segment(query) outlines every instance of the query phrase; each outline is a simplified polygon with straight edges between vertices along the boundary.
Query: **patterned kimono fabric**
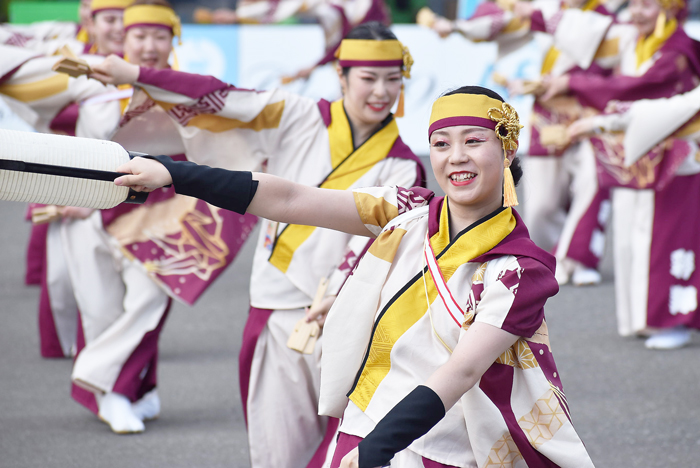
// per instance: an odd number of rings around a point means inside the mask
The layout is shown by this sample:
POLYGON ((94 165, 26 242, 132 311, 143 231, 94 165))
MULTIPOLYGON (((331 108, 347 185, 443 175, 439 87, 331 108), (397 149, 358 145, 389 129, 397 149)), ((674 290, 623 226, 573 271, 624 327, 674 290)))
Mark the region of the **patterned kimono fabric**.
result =
MULTIPOLYGON (((117 105, 115 99, 107 97, 116 92, 115 88, 84 77, 74 78, 51 71, 51 67, 59 57, 30 58, 36 56, 36 52, 9 46, 0 46, 0 53, 9 60, 4 64, 12 69, 2 69, 3 77, 0 81, 0 93, 4 99, 17 114, 40 132, 49 132, 103 139, 107 138, 118 122, 118 114, 114 109, 117 105), (103 101, 79 107, 77 103, 101 95, 103 101)), ((67 357, 75 353, 77 308, 61 245, 58 222, 47 225, 32 227, 27 255, 26 283, 41 285, 39 308, 40 351, 43 357, 67 357)), ((100 63, 103 59, 97 56, 82 56, 91 64, 100 63)))
MULTIPOLYGON (((616 301, 619 333, 623 336, 646 333, 655 329, 679 326, 698 328, 697 299, 700 278, 695 272, 695 253, 699 249, 692 233, 694 218, 686 215, 694 210, 695 202, 694 194, 700 180, 696 170, 676 172, 690 151, 687 143, 677 139, 693 140, 695 126, 688 124, 674 139, 655 148, 631 167, 625 168, 620 134, 591 139, 600 171, 601 183, 613 188, 612 205, 614 229, 614 246, 616 301)), ((611 100, 628 101, 669 97, 696 88, 700 71, 696 42, 689 38, 675 20, 667 22, 663 38, 655 40, 634 40, 625 50, 621 50, 620 75, 607 78, 583 80, 573 75, 570 88, 580 100, 601 109, 611 100), (594 87, 599 90, 595 97, 594 87)))
POLYGON ((360 217, 376 239, 341 292, 326 322, 319 412, 343 417, 333 467, 401 400, 449 359, 452 351, 475 320, 497 327, 522 337, 487 370, 477 385, 464 395, 428 433, 394 456, 391 465, 398 468, 439 467, 590 467, 594 466, 572 425, 563 389, 553 358, 544 317, 544 303, 559 290, 553 274, 554 258, 534 245, 516 211, 502 207, 449 239, 449 200, 435 197, 429 190, 381 187, 355 190, 355 199, 360 217))

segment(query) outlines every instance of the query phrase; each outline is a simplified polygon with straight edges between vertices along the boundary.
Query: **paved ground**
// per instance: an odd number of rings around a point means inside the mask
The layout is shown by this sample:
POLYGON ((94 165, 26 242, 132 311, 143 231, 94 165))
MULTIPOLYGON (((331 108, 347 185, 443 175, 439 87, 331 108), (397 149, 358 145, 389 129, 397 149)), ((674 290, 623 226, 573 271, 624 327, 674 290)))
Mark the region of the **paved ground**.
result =
MULTIPOLYGON (((248 467, 246 440, 237 384, 237 354, 247 307, 247 285, 252 243, 194 308, 175 306, 161 340, 160 391, 163 407, 160 420, 148 423, 143 435, 119 436, 68 397, 71 362, 67 360, 44 360, 39 357, 36 318, 38 289, 23 286, 24 256, 28 227, 22 220, 24 205, 0 201, 0 319, 0 468, 22 468, 229 467, 248 467)), ((700 467, 700 336, 696 335, 691 347, 671 352, 645 351, 642 340, 618 338, 615 331, 612 274, 608 258, 604 267, 604 284, 594 288, 565 287, 548 305, 547 312, 552 342, 577 430, 586 444, 597 467, 625 468, 700 467)))

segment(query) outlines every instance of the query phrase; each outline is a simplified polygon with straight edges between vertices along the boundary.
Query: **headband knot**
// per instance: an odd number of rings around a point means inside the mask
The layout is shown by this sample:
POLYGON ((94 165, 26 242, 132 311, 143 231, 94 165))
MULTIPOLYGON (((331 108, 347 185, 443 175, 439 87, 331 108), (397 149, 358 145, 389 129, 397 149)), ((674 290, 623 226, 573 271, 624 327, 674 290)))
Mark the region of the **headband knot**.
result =
POLYGON ((496 134, 501 141, 505 150, 514 150, 518 148, 518 142, 520 129, 524 127, 519 123, 519 117, 517 112, 513 106, 504 102, 501 109, 495 107, 489 109, 487 114, 490 119, 496 122, 496 126, 494 130, 496 134))

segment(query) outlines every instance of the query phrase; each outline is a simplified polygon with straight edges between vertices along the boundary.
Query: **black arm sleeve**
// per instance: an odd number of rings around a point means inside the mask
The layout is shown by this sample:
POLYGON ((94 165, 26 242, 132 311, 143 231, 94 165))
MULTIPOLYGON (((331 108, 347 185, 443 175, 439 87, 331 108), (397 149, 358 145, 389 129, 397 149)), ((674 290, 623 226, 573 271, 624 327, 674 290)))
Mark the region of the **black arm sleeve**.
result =
POLYGON ((359 468, 373 468, 387 465, 396 453, 406 448, 415 440, 424 435, 445 416, 445 409, 441 399, 433 390, 426 386, 418 386, 394 407, 359 444, 359 468))
POLYGON ((256 192, 258 185, 258 181, 252 180, 252 172, 232 171, 201 165, 186 161, 175 161, 167 156, 151 156, 150 158, 157 160, 167 168, 172 178, 175 191, 179 194, 195 197, 213 205, 241 214, 245 213, 256 192))

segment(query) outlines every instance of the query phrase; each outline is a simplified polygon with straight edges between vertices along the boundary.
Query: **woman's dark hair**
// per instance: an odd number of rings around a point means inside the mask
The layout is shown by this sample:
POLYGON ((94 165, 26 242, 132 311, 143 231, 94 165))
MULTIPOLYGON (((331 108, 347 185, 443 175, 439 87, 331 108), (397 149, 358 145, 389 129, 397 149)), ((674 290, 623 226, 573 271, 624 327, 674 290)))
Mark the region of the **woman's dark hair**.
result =
MULTIPOLYGON (((506 101, 497 93, 487 88, 479 86, 465 86, 446 92, 440 97, 458 94, 466 94, 485 95, 493 99, 503 102, 506 101)), ((520 159, 516 155, 511 164, 510 168, 516 187, 523 175, 523 170, 520 164, 520 159)))
MULTIPOLYGON (((387 26, 380 22, 376 21, 366 22, 353 28, 343 39, 368 40, 398 40, 395 35, 387 26)), ((342 72, 347 77, 350 67, 343 67, 342 72)))

